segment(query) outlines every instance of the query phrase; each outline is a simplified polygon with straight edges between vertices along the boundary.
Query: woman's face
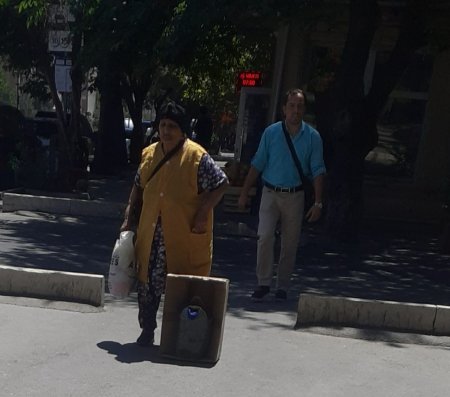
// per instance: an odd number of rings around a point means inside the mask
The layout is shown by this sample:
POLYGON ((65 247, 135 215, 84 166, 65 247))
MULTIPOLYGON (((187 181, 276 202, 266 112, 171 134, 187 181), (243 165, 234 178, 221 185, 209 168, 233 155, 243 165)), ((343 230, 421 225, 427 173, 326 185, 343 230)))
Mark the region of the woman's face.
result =
POLYGON ((159 127, 159 133, 160 139, 163 144, 165 149, 169 150, 177 145, 180 140, 184 139, 184 134, 181 129, 179 125, 174 121, 170 119, 164 118, 160 120, 159 127))

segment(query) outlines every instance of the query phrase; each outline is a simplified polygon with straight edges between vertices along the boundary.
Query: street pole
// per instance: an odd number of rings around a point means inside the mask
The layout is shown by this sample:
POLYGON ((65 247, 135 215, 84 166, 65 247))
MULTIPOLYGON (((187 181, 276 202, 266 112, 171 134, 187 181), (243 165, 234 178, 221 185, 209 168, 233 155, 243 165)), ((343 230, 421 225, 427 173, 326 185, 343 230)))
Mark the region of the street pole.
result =
POLYGON ((277 31, 276 52, 275 62, 274 69, 274 75, 272 89, 273 91, 271 99, 269 114, 270 119, 269 120, 271 123, 276 121, 276 117, 279 97, 282 84, 282 80, 285 61, 287 43, 289 31, 289 25, 285 25, 277 31))

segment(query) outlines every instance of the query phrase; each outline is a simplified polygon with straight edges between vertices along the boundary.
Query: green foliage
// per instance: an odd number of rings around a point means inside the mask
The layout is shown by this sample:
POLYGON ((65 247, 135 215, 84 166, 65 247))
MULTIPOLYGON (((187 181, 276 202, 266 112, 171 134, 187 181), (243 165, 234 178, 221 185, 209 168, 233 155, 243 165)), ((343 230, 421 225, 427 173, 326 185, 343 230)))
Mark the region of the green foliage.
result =
MULTIPOLYGON (((273 38, 271 34, 286 17, 304 15, 324 1, 313 2, 304 0, 288 1, 252 0, 236 1, 214 0, 157 1, 137 0, 91 0, 82 2, 69 0, 73 13, 77 16, 77 22, 71 26, 72 31, 84 34, 84 44, 80 58, 76 61, 85 72, 94 67, 111 70, 128 77, 123 80, 140 87, 150 84, 169 71, 177 77, 185 98, 205 103, 214 103, 220 107, 222 102, 233 100, 236 73, 243 69, 267 69, 271 61, 270 56, 273 51, 273 38)), ((0 5, 0 23, 4 21, 3 30, 9 33, 0 42, 0 52, 7 54, 9 63, 19 70, 24 71, 46 60, 46 10, 51 1, 45 0, 1 0, 0 5)), ((36 74, 26 88, 32 95, 47 96, 46 92, 36 83, 42 75, 36 74)))
POLYGON ((16 2, 11 0, 11 3, 17 3, 16 8, 19 14, 25 15, 27 22, 27 26, 28 28, 42 24, 45 20, 46 16, 46 10, 48 6, 52 2, 43 0, 23 0, 16 2))
POLYGON ((4 72, 0 69, 0 102, 10 103, 9 104, 13 103, 14 94, 11 88, 8 86, 4 72))
POLYGON ((37 6, 42 2, 25 2, 14 0, 5 0, 0 7, 0 53, 10 68, 20 72, 27 73, 33 68, 50 62, 50 57, 47 51, 47 32, 44 24, 38 25, 38 20, 42 20, 42 12, 45 8, 39 10, 37 6))
POLYGON ((119 72, 132 70, 144 74, 149 71, 155 61, 154 46, 159 39, 164 28, 170 20, 175 2, 171 1, 160 1, 130 0, 126 1, 113 0, 109 1, 100 1, 95 9, 93 8, 84 16, 85 36, 85 44, 83 50, 83 60, 93 66, 101 66, 104 62, 113 63, 114 68, 119 72))
POLYGON ((21 86, 21 93, 29 94, 32 98, 36 99, 41 102, 45 103, 51 101, 51 96, 47 85, 42 75, 40 75, 35 69, 32 73, 24 73, 25 79, 21 86))
POLYGON ((228 104, 233 103, 237 106, 237 99, 235 86, 238 73, 243 70, 261 70, 268 73, 267 66, 271 64, 271 56, 274 43, 268 40, 262 43, 249 42, 246 37, 234 35, 230 37, 222 36, 225 40, 215 40, 214 37, 217 32, 213 32, 207 36, 202 44, 193 55, 190 65, 177 68, 175 73, 181 83, 184 99, 208 106, 215 113, 219 113, 230 106, 228 104))
POLYGON ((235 89, 236 76, 239 71, 253 69, 268 71, 274 46, 274 37, 272 33, 277 26, 270 27, 262 34, 260 29, 247 29, 252 25, 250 20, 245 25, 242 18, 238 20, 236 16, 241 16, 239 9, 245 9, 241 4, 218 1, 193 0, 180 3, 175 13, 171 24, 167 28, 158 44, 158 53, 162 63, 170 66, 167 72, 176 76, 177 82, 170 88, 175 89, 186 103, 192 103, 206 105, 217 115, 225 109, 236 109, 237 99, 235 89))

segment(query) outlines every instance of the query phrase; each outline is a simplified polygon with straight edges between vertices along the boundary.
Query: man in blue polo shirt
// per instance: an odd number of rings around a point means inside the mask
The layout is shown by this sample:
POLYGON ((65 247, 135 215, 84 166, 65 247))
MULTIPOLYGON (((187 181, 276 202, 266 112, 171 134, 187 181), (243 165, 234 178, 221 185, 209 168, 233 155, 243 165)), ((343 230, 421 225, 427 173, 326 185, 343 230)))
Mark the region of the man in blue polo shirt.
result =
MULTIPOLYGON (((304 197, 303 182, 291 154, 283 132, 282 122, 277 122, 265 128, 257 151, 252 160, 250 169, 243 186, 239 201, 239 207, 244 208, 248 200, 248 191, 255 183, 260 174, 263 185, 259 216, 256 274, 259 286, 252 294, 252 300, 260 301, 269 294, 273 276, 275 230, 280 220, 281 246, 278 267, 275 298, 280 301, 285 301, 296 259, 296 254, 300 236, 304 210, 304 197)), ((284 122, 305 176, 313 182, 315 202, 305 215, 309 223, 317 220, 321 217, 324 175, 326 171, 323 159, 323 150, 321 137, 315 129, 303 121, 305 109, 305 96, 301 89, 291 89, 284 95, 283 104, 284 122)))

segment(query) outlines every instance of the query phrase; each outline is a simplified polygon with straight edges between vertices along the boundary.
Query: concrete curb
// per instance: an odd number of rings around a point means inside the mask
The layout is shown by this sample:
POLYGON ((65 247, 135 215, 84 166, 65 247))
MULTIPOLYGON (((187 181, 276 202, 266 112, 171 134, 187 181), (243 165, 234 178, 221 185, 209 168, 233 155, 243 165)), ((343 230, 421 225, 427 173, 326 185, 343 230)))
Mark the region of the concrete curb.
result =
POLYGON ((124 212, 125 204, 95 200, 87 200, 68 198, 61 198, 42 196, 38 196, 5 192, 3 195, 3 212, 12 212, 21 210, 60 214, 78 216, 91 216, 111 218, 121 218, 124 212))
POLYGON ((25 268, 0 265, 0 294, 6 295, 19 296, 75 302, 89 304, 95 306, 104 306, 104 297, 105 283, 104 276, 80 273, 67 272, 25 268))
POLYGON ((311 325, 335 325, 369 327, 416 332, 437 335, 450 335, 450 307, 445 306, 388 301, 369 300, 345 297, 326 296, 310 294, 301 294, 299 301, 296 328, 311 325))

